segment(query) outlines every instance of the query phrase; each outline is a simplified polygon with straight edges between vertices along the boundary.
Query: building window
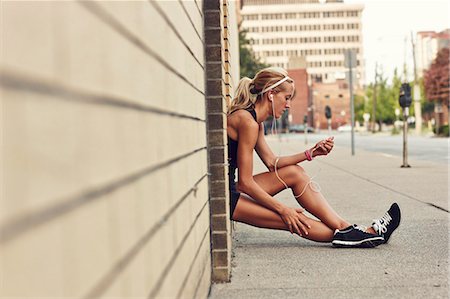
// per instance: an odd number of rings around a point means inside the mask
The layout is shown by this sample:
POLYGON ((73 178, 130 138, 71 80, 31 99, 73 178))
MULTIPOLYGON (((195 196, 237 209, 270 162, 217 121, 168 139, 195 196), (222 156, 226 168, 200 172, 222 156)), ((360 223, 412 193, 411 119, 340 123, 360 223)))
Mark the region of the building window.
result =
POLYGON ((256 14, 251 14, 249 15, 244 15, 243 18, 245 20, 258 20, 258 15, 256 14))
POLYGON ((277 14, 262 14, 262 19, 264 20, 281 19, 283 18, 283 14, 279 13, 275 13, 277 14))
POLYGON ((359 24, 357 23, 351 23, 347 24, 347 29, 359 29, 359 24))
POLYGON ((320 13, 318 12, 306 12, 302 13, 299 13, 299 18, 320 18, 320 13))
POLYGON ((286 13, 285 15, 285 19, 295 19, 297 17, 296 14, 297 13, 286 13))
POLYGON ((335 12, 323 12, 323 17, 325 18, 329 18, 344 17, 344 12, 342 11, 339 11, 335 12))

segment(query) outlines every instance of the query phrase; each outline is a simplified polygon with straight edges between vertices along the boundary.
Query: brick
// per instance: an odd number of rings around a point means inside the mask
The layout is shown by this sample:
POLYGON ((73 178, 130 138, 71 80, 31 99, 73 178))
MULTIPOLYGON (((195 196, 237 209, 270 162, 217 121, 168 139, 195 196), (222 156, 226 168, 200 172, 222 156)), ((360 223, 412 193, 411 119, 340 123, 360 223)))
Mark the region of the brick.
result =
POLYGON ((228 239, 227 241, 228 236, 229 236, 227 232, 225 232, 217 233, 213 232, 212 237, 212 243, 213 249, 228 249, 228 239))
POLYGON ((213 10, 220 10, 221 8, 221 0, 203 0, 204 11, 213 10))
POLYGON ((227 251, 213 251, 212 255, 213 261, 213 267, 228 267, 229 265, 230 259, 227 251))
POLYGON ((226 126, 226 116, 222 113, 220 114, 209 114, 208 117, 207 126, 208 124, 208 129, 211 130, 224 129, 226 126))
POLYGON ((223 54, 222 47, 221 45, 215 45, 213 46, 207 46, 205 50, 205 58, 207 62, 218 62, 222 63, 222 58, 223 54))
POLYGON ((230 71, 231 67, 229 62, 227 61, 228 62, 224 62, 223 66, 226 73, 230 73, 230 71))
POLYGON ((221 14, 219 10, 213 10, 211 11, 206 11, 204 17, 204 21, 205 29, 214 28, 221 28, 222 24, 221 23, 222 19, 221 18, 221 14))
POLYGON ((218 131, 208 131, 208 140, 209 146, 224 146, 227 144, 226 139, 226 134, 225 130, 220 130, 218 131))
POLYGON ((214 79, 210 80, 207 80, 206 85, 206 92, 207 96, 222 96, 224 93, 223 87, 223 83, 222 79, 214 79))
POLYGON ((228 49, 232 48, 231 47, 230 42, 227 38, 224 38, 223 41, 223 46, 227 48, 228 49))
POLYGON ((221 44, 222 38, 222 32, 221 28, 215 28, 213 29, 206 29, 204 30, 205 34, 205 43, 209 45, 214 44, 221 44))
POLYGON ((209 154, 210 163, 213 164, 222 164, 226 162, 227 160, 227 158, 225 156, 225 152, 223 147, 219 148, 210 149, 209 154))
POLYGON ((207 79, 221 79, 223 76, 223 67, 221 62, 207 62, 206 65, 206 75, 207 79))
POLYGON ((223 31, 223 35, 224 39, 229 39, 229 34, 228 29, 226 26, 223 31))
POLYGON ((213 268, 212 275, 212 281, 217 283, 220 282, 228 282, 230 281, 230 277, 231 271, 230 267, 226 267, 224 268, 213 268))
POLYGON ((233 98, 231 95, 227 95, 226 94, 225 99, 227 103, 227 105, 231 105, 230 104, 233 98))
POLYGON ((224 87, 224 92, 226 96, 231 96, 231 89, 229 84, 225 84, 224 87))
POLYGON ((225 182, 226 181, 215 181, 210 183, 210 196, 213 197, 225 197, 226 195, 226 190, 228 187, 225 182))
POLYGON ((230 62, 231 60, 230 54, 229 50, 225 49, 224 54, 224 61, 226 62, 230 62))
POLYGON ((226 113, 227 109, 226 101, 224 97, 222 95, 221 97, 217 97, 209 98, 206 99, 206 105, 207 113, 217 113, 221 112, 226 113))
MULTIPOLYGON (((228 11, 228 6, 226 2, 227 1, 223 1, 223 10, 222 8, 223 14, 224 16, 228 16, 229 12, 228 11)), ((205 0, 207 1, 209 0, 205 0)))
POLYGON ((227 210, 227 205, 229 204, 225 197, 224 198, 218 199, 214 199, 210 200, 210 205, 211 213, 212 215, 221 214, 225 214, 227 210))
POLYGON ((226 231, 227 229, 227 219, 226 215, 222 215, 220 216, 215 216, 211 217, 211 229, 214 231, 226 231))
POLYGON ((228 176, 228 167, 227 167, 224 165, 210 165, 211 179, 211 181, 222 181, 226 179, 224 178, 228 176))

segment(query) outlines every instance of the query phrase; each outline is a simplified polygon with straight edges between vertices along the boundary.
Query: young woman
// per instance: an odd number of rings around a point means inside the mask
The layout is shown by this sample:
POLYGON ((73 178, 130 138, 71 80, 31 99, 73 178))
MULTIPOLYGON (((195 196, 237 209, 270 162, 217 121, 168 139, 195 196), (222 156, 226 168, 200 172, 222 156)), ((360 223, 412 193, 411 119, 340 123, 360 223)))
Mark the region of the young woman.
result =
POLYGON ((268 117, 279 118, 289 106, 295 90, 294 82, 282 68, 266 68, 257 73, 253 80, 246 77, 240 80, 235 97, 229 108, 227 119, 228 147, 229 154, 230 210, 232 220, 263 228, 286 230, 308 239, 320 242, 330 242, 337 247, 374 247, 387 242, 390 236, 400 223, 400 209, 395 202, 382 218, 374 221, 372 227, 364 229, 345 220, 336 213, 321 194, 312 189, 310 179, 303 168, 296 164, 306 160, 311 161, 314 157, 329 154, 334 145, 333 137, 321 141, 312 148, 300 153, 290 156, 276 157, 265 141, 263 123, 268 117), (303 214, 303 208, 290 208, 276 200, 273 196, 286 188, 290 188, 299 204, 320 221, 312 219, 303 214), (255 150, 269 171, 253 176, 253 150, 255 150), (238 172, 238 182, 235 176, 236 168, 238 172))

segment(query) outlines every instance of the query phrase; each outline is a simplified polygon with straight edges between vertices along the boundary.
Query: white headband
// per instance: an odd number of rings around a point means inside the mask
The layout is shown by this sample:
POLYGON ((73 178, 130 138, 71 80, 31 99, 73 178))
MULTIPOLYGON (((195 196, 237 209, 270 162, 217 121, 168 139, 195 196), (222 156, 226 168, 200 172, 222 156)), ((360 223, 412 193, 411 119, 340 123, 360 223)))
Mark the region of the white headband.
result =
POLYGON ((280 85, 287 80, 291 78, 287 77, 289 76, 285 76, 285 77, 277 82, 266 88, 259 93, 259 95, 261 95, 270 90, 280 85))

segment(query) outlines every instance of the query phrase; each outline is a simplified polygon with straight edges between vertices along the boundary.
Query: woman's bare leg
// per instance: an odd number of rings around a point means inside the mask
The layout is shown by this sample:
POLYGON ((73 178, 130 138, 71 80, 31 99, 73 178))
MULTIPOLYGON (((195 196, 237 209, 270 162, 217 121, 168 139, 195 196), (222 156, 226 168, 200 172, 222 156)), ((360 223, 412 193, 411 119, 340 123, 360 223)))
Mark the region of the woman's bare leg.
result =
MULTIPOLYGON (((319 219, 327 226, 334 231, 336 229, 342 229, 347 227, 351 224, 342 218, 334 211, 320 192, 315 192, 308 186, 302 196, 296 199, 300 205, 313 215, 319 219)), ((291 165, 278 169, 278 174, 292 190, 295 195, 301 194, 301 193, 310 179, 302 167, 295 165, 291 165)), ((279 181, 274 172, 266 172, 254 176, 255 181, 268 193, 272 195, 276 194, 286 187, 279 181)))
MULTIPOLYGON (((233 220, 258 227, 283 230, 289 231, 289 229, 279 215, 273 211, 268 209, 241 195, 233 215, 233 220)), ((308 236, 302 236, 313 241, 324 242, 331 242, 334 234, 334 231, 321 222, 316 220, 310 219, 309 223, 311 227, 308 231, 308 236)))

